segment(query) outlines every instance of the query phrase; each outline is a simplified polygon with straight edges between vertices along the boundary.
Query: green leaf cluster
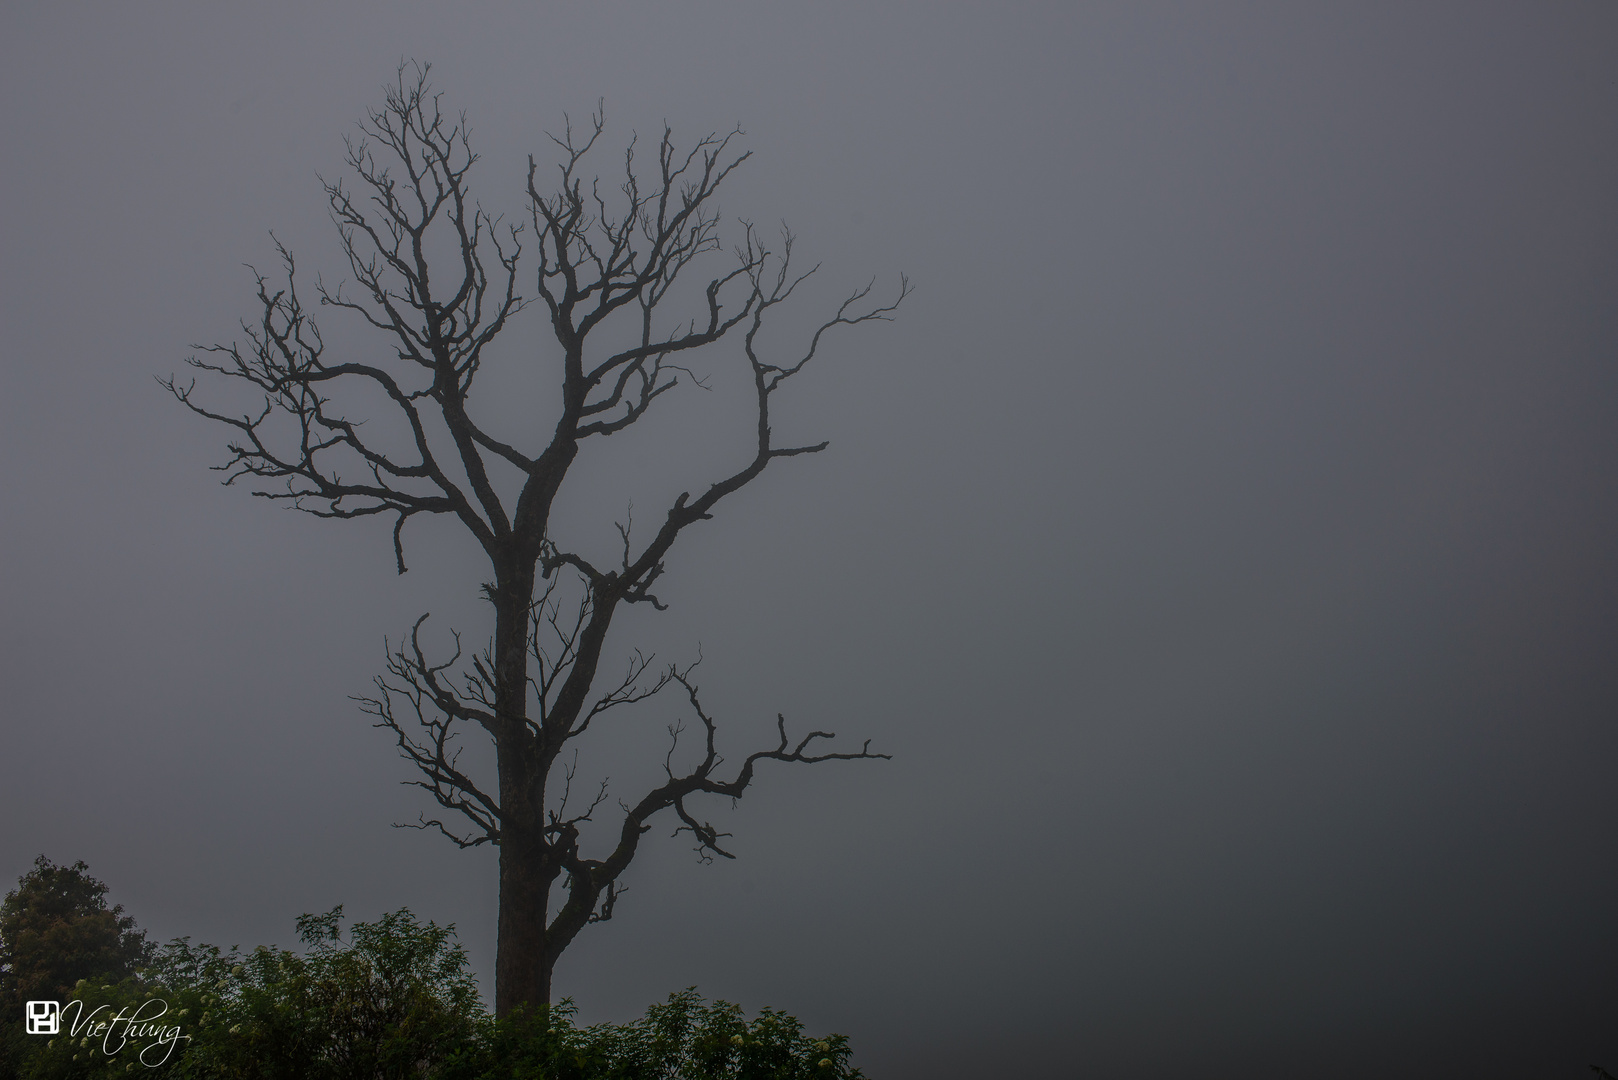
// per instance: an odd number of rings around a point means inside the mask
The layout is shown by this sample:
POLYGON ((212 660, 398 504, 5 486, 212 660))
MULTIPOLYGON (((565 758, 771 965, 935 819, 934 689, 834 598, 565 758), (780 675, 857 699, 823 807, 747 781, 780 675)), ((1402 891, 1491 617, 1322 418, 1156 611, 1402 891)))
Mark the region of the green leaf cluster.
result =
POLYGON ((40 854, 31 871, 22 876, 0 905, 0 1007, 8 1021, 0 1030, 0 1076, 20 1075, 23 1061, 33 1048, 19 1021, 28 1000, 66 1000, 74 987, 93 977, 116 982, 126 978, 152 955, 152 948, 120 906, 106 906, 107 885, 88 875, 83 861, 60 867, 40 854))
POLYGON ((452 928, 420 923, 406 908, 371 923, 354 923, 346 943, 341 940, 341 907, 323 915, 306 915, 297 922, 307 950, 303 955, 262 946, 246 954, 178 939, 157 950, 148 968, 118 983, 86 981, 67 996, 84 1004, 75 1010, 64 1004, 64 1030, 34 1053, 19 1074, 26 1080, 56 1080, 123 1075, 137 1068, 181 1080, 395 1080, 421 1080, 476 1037, 482 1010, 462 947, 455 942, 452 928), (66 1016, 87 1015, 103 1004, 100 1019, 132 1014, 155 998, 167 1007, 157 1023, 179 1028, 184 1037, 169 1055, 154 1037, 132 1040, 110 1055, 103 1041, 87 1034, 69 1038, 66 1016))
POLYGON ((406 908, 342 929, 342 907, 296 920, 304 953, 261 946, 247 953, 177 939, 153 949, 118 908, 105 908, 106 887, 85 875, 86 866, 54 867, 42 858, 0 909, 0 974, 9 1012, 0 1039, 0 1076, 31 1080, 102 1080, 140 1075, 169 1080, 863 1080, 843 1035, 809 1038, 795 1017, 767 1008, 750 1021, 734 1003, 703 1001, 694 987, 674 994, 635 1022, 577 1027, 573 1003, 523 1010, 497 1022, 484 1008, 453 927, 421 922, 406 908), (42 997, 63 1002, 63 1026, 55 1037, 22 1035, 22 1001, 42 997), (92 1027, 122 1014, 150 1022, 143 1032, 113 1024, 110 1039, 92 1027), (72 1035, 69 1024, 88 1017, 72 1035))
POLYGON ((722 1001, 707 1003, 691 987, 650 1008, 645 1018, 624 1024, 604 1023, 581 1029, 573 1024, 576 1011, 569 999, 549 1008, 520 1011, 503 1020, 484 1023, 479 1039, 454 1057, 434 1076, 439 1080, 779 1080, 863 1080, 864 1073, 850 1065, 847 1037, 835 1034, 819 1040, 804 1036, 800 1020, 768 1007, 749 1023, 738 1005, 722 1001))
POLYGON ((7 1002, 60 998, 82 977, 105 974, 122 979, 150 956, 150 946, 120 905, 109 909, 104 901, 109 887, 84 873, 89 867, 81 861, 71 866, 56 866, 42 854, 0 905, 0 993, 7 1002))

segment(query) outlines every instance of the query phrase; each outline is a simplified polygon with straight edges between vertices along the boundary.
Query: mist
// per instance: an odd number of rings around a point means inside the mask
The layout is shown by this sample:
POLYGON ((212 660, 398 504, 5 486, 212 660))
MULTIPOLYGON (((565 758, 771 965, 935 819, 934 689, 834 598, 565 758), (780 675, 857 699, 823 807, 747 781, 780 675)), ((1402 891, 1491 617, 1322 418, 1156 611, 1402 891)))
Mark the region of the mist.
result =
MULTIPOLYGON (((0 399, 1 713, 0 876, 8 889, 38 855, 85 862, 153 938, 292 946, 295 916, 341 905, 358 919, 403 907, 456 928, 492 1001, 498 855, 393 825, 433 810, 389 739, 357 707, 393 643, 425 612, 439 645, 490 634, 482 553, 447 521, 412 520, 398 575, 388 520, 323 522, 218 484, 226 432, 186 412, 155 382, 256 316, 251 265, 276 270, 273 230, 311 280, 347 275, 319 182, 343 175, 343 143, 405 59, 428 62, 447 109, 468 113, 482 205, 522 220, 528 156, 554 170, 553 132, 605 108, 601 176, 668 125, 683 144, 740 126, 751 157, 723 189, 726 236, 788 224, 814 276, 768 332, 787 350, 868 280, 885 299, 905 273, 917 288, 891 322, 831 334, 771 418, 783 443, 830 442, 825 453, 784 460, 680 541, 657 591, 669 611, 635 610, 615 625, 607 656, 693 661, 730 761, 775 740, 776 715, 894 757, 762 771, 744 800, 708 808, 738 858, 701 864, 671 818, 648 833, 611 922, 586 928, 556 971, 582 1022, 629 1019, 683 986, 846 1034, 870 1077, 1578 1076, 1618 1062, 1618 784, 1618 422, 1618 14, 1610 5, 940 4, 353 5, 248 9, 180 4, 16 7, 2 45, 6 147, 0 301, 7 391, 0 399)), ((555 510, 569 540, 610 553, 626 508, 646 522, 750 452, 730 340, 637 431, 583 456, 555 510)), ((511 431, 545 434, 554 423, 555 353, 541 305, 518 318, 488 361, 487 406, 511 431)), ((659 773, 681 702, 668 697, 624 717, 580 765, 625 798, 659 773)), ((315 313, 333 347, 382 355, 386 345, 338 312, 315 313)))

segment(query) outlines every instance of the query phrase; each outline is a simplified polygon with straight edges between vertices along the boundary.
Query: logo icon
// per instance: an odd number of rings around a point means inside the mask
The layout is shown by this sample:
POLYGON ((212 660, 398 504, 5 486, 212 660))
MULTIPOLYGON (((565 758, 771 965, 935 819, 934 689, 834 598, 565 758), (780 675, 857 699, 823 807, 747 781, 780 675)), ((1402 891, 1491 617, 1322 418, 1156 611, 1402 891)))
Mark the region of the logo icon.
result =
POLYGON ((53 1000, 36 1000, 26 1002, 25 1026, 27 1034, 54 1035, 58 1033, 60 1022, 60 1004, 53 1000))

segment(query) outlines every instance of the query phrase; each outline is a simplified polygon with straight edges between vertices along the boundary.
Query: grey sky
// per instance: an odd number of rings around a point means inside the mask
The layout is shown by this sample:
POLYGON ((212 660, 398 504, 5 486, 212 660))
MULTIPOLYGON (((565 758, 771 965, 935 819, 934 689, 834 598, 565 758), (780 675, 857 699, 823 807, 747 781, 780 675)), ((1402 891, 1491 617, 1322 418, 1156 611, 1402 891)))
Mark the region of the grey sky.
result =
MULTIPOLYGON (((475 551, 447 525, 411 525, 410 574, 395 576, 386 524, 321 523, 215 484, 224 439, 154 384, 253 311, 248 263, 273 268, 272 227, 310 274, 341 275, 316 176, 342 173, 342 141, 404 56, 429 60, 448 104, 471 118, 483 204, 519 216, 527 153, 553 161, 545 132, 607 100, 606 173, 632 130, 691 138, 740 123, 755 157, 727 184, 726 215, 791 224, 821 277, 780 327, 783 343, 874 273, 881 291, 906 271, 919 288, 896 322, 835 337, 780 412, 783 438, 832 441, 827 454, 782 463, 678 547, 661 593, 673 609, 624 621, 615 648, 704 659, 700 683, 734 753, 768 739, 774 716, 876 742, 894 761, 769 771, 736 810, 713 807, 740 859, 698 867, 684 837, 644 847, 613 922, 586 930, 557 971, 587 1021, 628 1017, 681 986, 846 1032, 873 1077, 1584 1075, 1590 1060, 1617 1070, 1618 574, 1618 11, 1609 4, 607 5, 354 5, 13 5, 0 49, 6 159, 0 243, 3 761, 0 878, 8 889, 37 853, 88 863, 146 929, 224 944, 292 943, 294 916, 341 903, 358 918, 402 906, 458 928, 488 989, 494 964, 495 854, 389 826, 426 808, 388 743, 353 707, 394 639, 422 612, 483 639, 475 551)), ((599 544, 630 497, 645 515, 733 459, 723 390, 667 399, 666 422, 578 472, 568 525, 599 544)), ((627 789, 659 765, 673 699, 628 720, 590 765, 627 789)), ((545 385, 538 311, 511 331, 514 388, 545 385)), ((333 338, 368 347, 328 313, 333 338)), ((721 380, 734 351, 703 360, 721 380)))

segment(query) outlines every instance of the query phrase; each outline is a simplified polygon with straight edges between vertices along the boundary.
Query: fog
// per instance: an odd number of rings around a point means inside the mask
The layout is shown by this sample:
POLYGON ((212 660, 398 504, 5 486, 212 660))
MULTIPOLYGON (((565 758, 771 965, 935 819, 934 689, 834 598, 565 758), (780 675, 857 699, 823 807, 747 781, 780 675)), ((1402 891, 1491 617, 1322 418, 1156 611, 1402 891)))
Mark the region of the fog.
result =
MULTIPOLYGON (((788 350, 867 280, 887 300, 905 273, 917 288, 891 323, 843 329, 783 393, 773 425, 782 443, 831 442, 825 453, 782 461, 682 539, 657 590, 669 611, 632 610, 613 627, 610 669, 637 648, 697 669, 729 760, 773 742, 776 713, 894 757, 763 770, 744 800, 704 806, 739 858, 701 865, 670 817, 646 837, 612 921, 587 927, 556 969, 583 1022, 629 1019, 682 986, 846 1034, 870 1077, 1577 1076, 1617 1062, 1618 490, 1618 11, 1606 4, 568 5, 351 4, 248 8, 175 4, 14 7, 0 51, 7 158, 0 260, 2 716, 0 878, 8 889, 39 855, 87 864, 154 939, 293 945, 295 916, 337 905, 364 920, 401 906, 457 929, 492 1000, 498 855, 393 825, 433 808, 391 743, 355 705, 399 637, 426 611, 437 643, 491 633, 480 551, 449 521, 412 520, 397 575, 388 520, 323 522, 219 485, 226 431, 186 412, 156 383, 256 315, 251 270, 275 271, 274 229, 310 280, 347 274, 318 179, 343 176, 343 143, 405 59, 428 61, 447 108, 468 113, 482 205, 521 221, 528 155, 554 169, 553 133, 605 103, 601 175, 669 124, 682 144, 739 126, 752 156, 721 189, 728 241, 739 219, 791 227, 814 276, 768 334, 788 350)), ((751 453, 735 341, 693 360, 715 389, 671 392, 643 426, 583 455, 555 511, 568 538, 609 553, 627 506, 644 522, 751 453)), ((513 431, 550 431, 557 357, 539 306, 516 319, 487 366, 487 408, 513 431)), ((659 774, 680 701, 668 696, 623 716, 580 763, 626 799, 659 774)), ((330 310, 315 312, 333 348, 386 355, 375 336, 330 310)))

